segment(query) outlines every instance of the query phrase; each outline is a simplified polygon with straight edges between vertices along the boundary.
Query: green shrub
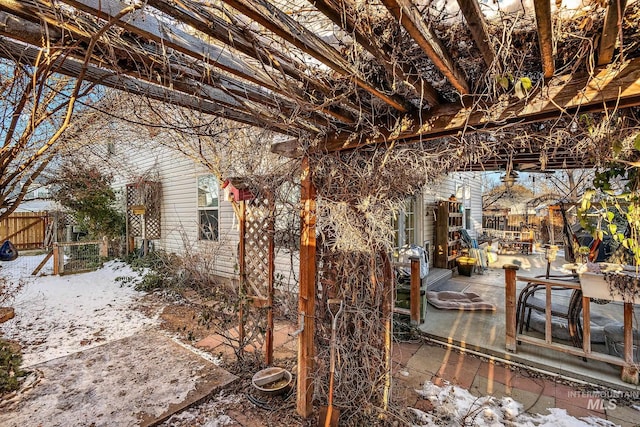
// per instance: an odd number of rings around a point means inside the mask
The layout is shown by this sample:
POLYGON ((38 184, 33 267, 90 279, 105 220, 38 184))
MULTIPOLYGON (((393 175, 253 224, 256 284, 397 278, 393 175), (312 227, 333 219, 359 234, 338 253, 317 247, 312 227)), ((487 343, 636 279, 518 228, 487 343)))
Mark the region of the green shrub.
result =
POLYGON ((55 178, 51 180, 53 198, 66 208, 73 212, 77 225, 88 232, 88 239, 99 239, 103 236, 116 237, 124 235, 126 222, 124 213, 117 207, 117 196, 112 187, 113 175, 104 173, 98 165, 91 165, 79 162, 69 162, 63 164, 59 169, 55 178))
POLYGON ((123 284, 132 284, 136 290, 149 292, 161 289, 175 289, 180 287, 183 281, 181 277, 180 259, 176 255, 160 250, 151 252, 145 256, 141 257, 134 253, 129 255, 125 260, 131 267, 135 271, 140 275, 139 279, 129 276, 118 277, 115 279, 123 284))
POLYGON ((25 375, 25 372, 20 369, 20 366, 22 362, 22 355, 11 346, 10 343, 4 340, 0 339, 0 395, 14 391, 18 389, 20 385, 19 379, 25 375))

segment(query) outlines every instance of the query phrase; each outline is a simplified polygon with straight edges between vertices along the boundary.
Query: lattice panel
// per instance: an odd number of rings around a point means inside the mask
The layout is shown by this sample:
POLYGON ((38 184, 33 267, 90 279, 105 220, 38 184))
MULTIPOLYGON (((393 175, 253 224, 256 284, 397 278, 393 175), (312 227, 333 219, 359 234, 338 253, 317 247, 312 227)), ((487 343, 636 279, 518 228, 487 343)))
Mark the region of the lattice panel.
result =
POLYGON ((142 220, 140 215, 134 213, 132 207, 137 206, 145 206, 144 220, 145 226, 145 237, 152 240, 161 238, 161 185, 159 182, 145 181, 141 183, 128 184, 126 188, 127 214, 128 228, 129 236, 134 237, 142 237, 142 220))
POLYGON ((269 200, 265 198, 250 200, 247 204, 245 234, 245 275, 247 287, 247 291, 249 295, 263 298, 267 298, 269 275, 269 246, 270 239, 273 239, 273 234, 270 230, 271 212, 269 200))

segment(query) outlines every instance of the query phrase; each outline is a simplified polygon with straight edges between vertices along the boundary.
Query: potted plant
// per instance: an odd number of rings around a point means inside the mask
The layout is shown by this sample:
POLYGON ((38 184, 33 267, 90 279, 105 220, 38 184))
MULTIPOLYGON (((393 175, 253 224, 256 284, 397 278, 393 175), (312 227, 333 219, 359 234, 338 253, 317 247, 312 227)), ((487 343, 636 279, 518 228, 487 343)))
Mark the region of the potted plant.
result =
POLYGON ((587 263, 587 269, 580 275, 580 279, 584 296, 595 298, 629 302, 640 301, 639 277, 640 255, 640 196, 639 192, 640 176, 637 166, 628 166, 624 163, 613 166, 601 173, 597 173, 593 183, 594 187, 584 194, 578 213, 583 227, 591 231, 597 242, 602 242, 607 234, 618 248, 615 263, 602 266, 587 263), (588 219, 596 217, 595 224, 588 219))

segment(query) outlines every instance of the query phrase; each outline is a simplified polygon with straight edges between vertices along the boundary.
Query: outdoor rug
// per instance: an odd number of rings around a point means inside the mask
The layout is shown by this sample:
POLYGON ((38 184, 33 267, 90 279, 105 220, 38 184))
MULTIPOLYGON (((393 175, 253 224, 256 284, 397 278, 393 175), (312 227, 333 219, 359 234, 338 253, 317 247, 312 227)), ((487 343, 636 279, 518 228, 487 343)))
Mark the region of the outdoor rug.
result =
POLYGON ((497 307, 493 304, 485 301, 478 294, 470 292, 438 291, 440 292, 427 291, 426 295, 428 303, 439 309, 471 311, 496 311, 497 307))

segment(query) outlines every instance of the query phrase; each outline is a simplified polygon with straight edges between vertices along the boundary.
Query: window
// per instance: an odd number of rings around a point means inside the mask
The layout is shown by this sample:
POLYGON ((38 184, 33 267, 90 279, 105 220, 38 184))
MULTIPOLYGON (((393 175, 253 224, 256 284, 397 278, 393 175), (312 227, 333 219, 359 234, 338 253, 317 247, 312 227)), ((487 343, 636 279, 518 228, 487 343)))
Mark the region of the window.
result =
POLYGON ((219 196, 218 181, 216 177, 212 175, 205 175, 197 178, 198 194, 199 240, 217 241, 219 236, 219 196))
POLYGON ((464 216, 464 222, 463 222, 465 230, 472 230, 473 227, 471 213, 471 187, 469 182, 469 178, 464 178, 462 184, 456 182, 456 196, 457 200, 461 201, 464 208, 463 212, 464 216))
POLYGON ((393 219, 394 233, 394 247, 401 247, 407 244, 416 243, 416 197, 410 197, 405 200, 403 208, 398 213, 397 217, 393 219))

